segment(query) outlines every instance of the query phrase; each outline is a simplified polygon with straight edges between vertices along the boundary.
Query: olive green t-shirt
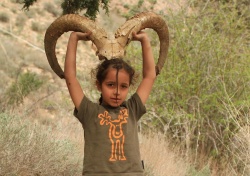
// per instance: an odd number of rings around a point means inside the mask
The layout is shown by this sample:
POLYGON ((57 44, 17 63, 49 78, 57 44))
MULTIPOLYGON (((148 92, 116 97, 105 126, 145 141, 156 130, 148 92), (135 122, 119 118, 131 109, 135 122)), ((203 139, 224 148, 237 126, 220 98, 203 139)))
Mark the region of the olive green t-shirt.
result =
POLYGON ((81 103, 78 112, 75 108, 74 114, 81 123, 84 129, 84 137, 85 141, 84 148, 83 175, 88 176, 143 176, 143 168, 141 162, 137 126, 138 121, 146 111, 145 107, 142 103, 140 98, 136 92, 131 98, 123 103, 120 107, 114 108, 109 106, 101 105, 91 102, 85 95, 81 103))

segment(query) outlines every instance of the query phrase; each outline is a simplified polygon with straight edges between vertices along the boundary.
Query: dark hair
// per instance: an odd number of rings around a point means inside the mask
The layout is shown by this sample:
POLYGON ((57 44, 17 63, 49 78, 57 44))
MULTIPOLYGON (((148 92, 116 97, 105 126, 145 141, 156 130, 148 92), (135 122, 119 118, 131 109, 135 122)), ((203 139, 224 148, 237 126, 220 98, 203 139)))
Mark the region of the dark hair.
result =
POLYGON ((95 69, 96 70, 92 70, 92 74, 95 78, 97 82, 98 81, 101 84, 106 77, 107 73, 109 68, 114 68, 119 70, 120 69, 124 69, 129 75, 130 80, 129 84, 132 85, 134 84, 134 80, 135 72, 134 68, 131 66, 126 62, 122 59, 112 59, 108 60, 106 59, 98 65, 95 69))
MULTIPOLYGON (((127 62, 122 59, 115 58, 113 59, 107 60, 107 59, 103 61, 98 65, 97 66, 93 71, 92 69, 92 76, 95 77, 95 82, 96 80, 99 84, 103 84, 102 83, 106 77, 109 68, 114 68, 118 70, 120 69, 124 69, 129 75, 129 83, 130 85, 134 85, 135 81, 135 72, 134 68, 127 63, 127 62)), ((102 98, 102 94, 101 97, 99 101, 101 105, 102 98)))

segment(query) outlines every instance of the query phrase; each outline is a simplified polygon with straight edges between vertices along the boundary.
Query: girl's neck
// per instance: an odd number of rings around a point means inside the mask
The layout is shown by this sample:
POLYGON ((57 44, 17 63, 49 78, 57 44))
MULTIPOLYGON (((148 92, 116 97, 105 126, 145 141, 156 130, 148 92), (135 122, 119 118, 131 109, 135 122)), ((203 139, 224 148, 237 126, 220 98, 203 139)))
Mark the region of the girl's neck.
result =
POLYGON ((102 106, 106 108, 113 109, 120 109, 120 108, 125 106, 124 103, 124 101, 121 105, 117 106, 112 106, 104 102, 102 102, 101 105, 102 106))

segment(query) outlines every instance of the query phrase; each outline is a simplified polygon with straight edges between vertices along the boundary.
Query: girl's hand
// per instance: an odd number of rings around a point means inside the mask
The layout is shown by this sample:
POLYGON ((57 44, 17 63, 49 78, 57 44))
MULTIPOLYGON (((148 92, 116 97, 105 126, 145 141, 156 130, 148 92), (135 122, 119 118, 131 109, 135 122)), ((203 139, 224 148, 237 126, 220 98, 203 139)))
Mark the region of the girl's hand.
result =
POLYGON ((148 40, 149 42, 149 39, 147 33, 143 31, 141 31, 137 33, 133 32, 132 35, 133 36, 132 40, 137 41, 144 42, 142 41, 148 40))
POLYGON ((85 33, 81 32, 72 32, 71 35, 71 37, 75 37, 77 39, 75 40, 80 40, 89 41, 90 39, 90 35, 93 33, 89 32, 85 33))

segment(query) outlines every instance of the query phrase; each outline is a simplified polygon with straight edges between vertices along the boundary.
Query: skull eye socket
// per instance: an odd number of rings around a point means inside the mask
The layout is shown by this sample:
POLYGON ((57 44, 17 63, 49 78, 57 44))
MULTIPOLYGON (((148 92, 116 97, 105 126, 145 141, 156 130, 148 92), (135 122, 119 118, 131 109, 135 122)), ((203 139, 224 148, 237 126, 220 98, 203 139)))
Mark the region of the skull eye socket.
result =
POLYGON ((107 60, 107 58, 101 55, 97 56, 99 57, 99 60, 107 60))

